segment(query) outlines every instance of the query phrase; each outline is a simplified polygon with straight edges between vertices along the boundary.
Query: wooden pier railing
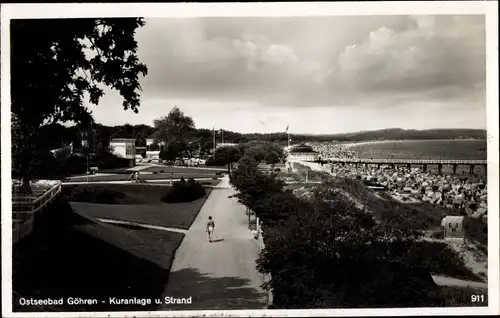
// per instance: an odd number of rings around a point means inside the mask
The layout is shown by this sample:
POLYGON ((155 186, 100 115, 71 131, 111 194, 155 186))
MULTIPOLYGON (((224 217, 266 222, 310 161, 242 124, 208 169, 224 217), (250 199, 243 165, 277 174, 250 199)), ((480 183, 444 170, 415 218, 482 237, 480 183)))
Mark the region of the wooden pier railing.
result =
POLYGON ((344 158, 326 158, 322 160, 326 162, 337 163, 345 163, 378 164, 401 164, 424 165, 424 164, 431 165, 439 165, 437 164, 446 165, 487 165, 487 160, 451 160, 429 159, 366 159, 344 158))

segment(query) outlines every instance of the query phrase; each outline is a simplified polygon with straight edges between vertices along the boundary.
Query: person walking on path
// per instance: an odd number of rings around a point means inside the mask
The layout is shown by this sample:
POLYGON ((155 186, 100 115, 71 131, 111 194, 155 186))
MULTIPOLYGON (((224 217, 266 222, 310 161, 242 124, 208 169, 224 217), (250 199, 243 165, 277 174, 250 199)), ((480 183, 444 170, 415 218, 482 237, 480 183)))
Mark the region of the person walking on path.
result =
POLYGON ((209 242, 212 242, 213 232, 215 227, 215 223, 212 218, 213 217, 209 216, 209 219, 207 223, 207 232, 208 234, 209 242))

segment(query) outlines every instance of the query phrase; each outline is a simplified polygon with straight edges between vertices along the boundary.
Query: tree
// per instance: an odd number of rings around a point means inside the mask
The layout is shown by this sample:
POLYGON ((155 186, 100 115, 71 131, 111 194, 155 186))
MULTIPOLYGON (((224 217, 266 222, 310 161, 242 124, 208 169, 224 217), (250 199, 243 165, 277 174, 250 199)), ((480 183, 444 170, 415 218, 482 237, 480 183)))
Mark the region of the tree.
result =
POLYGON ((160 151, 159 155, 160 159, 170 161, 175 161, 175 160, 180 152, 180 147, 176 144, 169 144, 161 151, 160 151))
POLYGON ((273 164, 280 162, 284 157, 284 153, 283 149, 279 144, 275 143, 254 140, 246 143, 241 146, 245 154, 252 157, 259 162, 264 161, 268 163, 273 164))
POLYGON ((227 163, 228 169, 228 173, 231 173, 231 168, 233 163, 237 162, 241 157, 242 155, 238 147, 232 146, 223 146, 216 149, 214 156, 215 161, 221 164, 226 165, 227 163))
POLYGON ((154 120, 154 124, 155 130, 154 134, 155 142, 164 142, 167 148, 178 151, 174 154, 174 159, 184 150, 188 147, 190 134, 195 130, 195 124, 193 120, 190 116, 186 116, 176 105, 169 113, 167 116, 154 120))
MULTIPOLYGON (((429 272, 422 268, 414 265, 415 260, 408 257, 408 252, 416 243, 421 231, 375 221, 372 215, 359 208, 342 193, 334 190, 334 184, 326 184, 315 188, 309 196, 299 199, 289 191, 283 191, 283 183, 273 174, 268 175, 260 172, 258 168, 258 162, 246 151, 244 157, 238 162, 238 166, 231 175, 231 183, 239 192, 235 195, 240 201, 256 213, 259 218, 264 220, 266 249, 262 251, 257 262, 260 273, 271 274, 271 279, 264 287, 273 289, 274 305, 278 308, 313 308, 403 306, 417 306, 420 302, 433 303, 434 284, 429 272)), ((355 188, 358 184, 351 185, 355 188)))
POLYGON ((287 200, 278 200, 279 196, 274 195, 272 201, 266 204, 267 210, 279 210, 273 214, 289 212, 288 217, 282 222, 274 225, 266 236, 266 248, 260 256, 258 262, 258 268, 261 272, 272 275, 269 287, 273 288, 275 304, 279 308, 315 308, 397 306, 416 306, 422 301, 429 300, 427 294, 432 288, 433 284, 428 272, 412 265, 413 261, 405 259, 407 253, 415 243, 420 233, 389 226, 384 223, 367 222, 369 216, 353 204, 340 193, 331 191, 328 187, 320 186, 313 194, 313 198, 305 204, 287 200))
POLYGON ((41 126, 52 123, 70 121, 87 126, 93 122, 92 113, 84 104, 84 96, 88 94, 90 103, 97 106, 103 94, 103 85, 118 91, 123 98, 123 110, 130 109, 137 113, 140 105, 140 93, 139 75, 147 75, 147 67, 138 61, 137 52, 137 43, 134 38, 135 30, 145 24, 142 18, 112 18, 94 19, 32 19, 11 21, 11 112, 18 122, 18 134, 22 141, 13 147, 14 162, 23 180, 23 191, 30 192, 29 182, 33 172, 30 163, 35 157, 39 147, 38 133, 41 126))

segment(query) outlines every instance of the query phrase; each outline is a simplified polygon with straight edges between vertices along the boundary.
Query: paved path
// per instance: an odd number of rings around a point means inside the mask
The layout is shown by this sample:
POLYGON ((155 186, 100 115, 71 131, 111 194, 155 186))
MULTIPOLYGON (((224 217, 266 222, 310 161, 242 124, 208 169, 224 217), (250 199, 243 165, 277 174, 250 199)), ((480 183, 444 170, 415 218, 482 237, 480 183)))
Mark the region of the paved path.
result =
POLYGON ((131 172, 139 171, 147 169, 153 166, 154 165, 137 165, 128 169, 127 170, 131 172))
POLYGON ((260 288, 264 277, 256 271, 256 261, 259 251, 258 243, 252 236, 248 228, 248 218, 245 213, 245 207, 237 202, 235 198, 227 198, 235 192, 229 185, 228 177, 224 177, 219 186, 223 189, 214 189, 191 226, 176 253, 172 266, 168 284, 165 291, 164 296, 183 298, 192 297, 192 304, 178 305, 165 304, 157 310, 172 310, 249 309, 261 309, 267 307, 267 293, 260 288), (214 241, 209 243, 205 230, 209 215, 213 217, 215 224, 214 241))
POLYGON ((140 223, 129 221, 116 220, 112 219, 100 218, 96 219, 100 221, 106 223, 120 225, 126 225, 143 228, 159 230, 175 232, 186 234, 187 230, 177 228, 167 227, 155 225, 140 223))

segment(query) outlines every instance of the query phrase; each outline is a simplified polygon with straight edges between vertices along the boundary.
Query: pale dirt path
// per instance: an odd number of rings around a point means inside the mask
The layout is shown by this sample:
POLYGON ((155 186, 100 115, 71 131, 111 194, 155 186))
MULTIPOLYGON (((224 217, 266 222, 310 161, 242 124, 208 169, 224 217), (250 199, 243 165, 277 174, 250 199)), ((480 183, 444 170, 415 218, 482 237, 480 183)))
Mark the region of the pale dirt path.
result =
POLYGON ((483 282, 470 281, 458 279, 450 277, 439 275, 433 275, 432 277, 437 285, 442 286, 463 287, 468 287, 480 289, 488 289, 488 284, 483 282))
POLYGON ((175 310, 246 309, 257 309, 266 308, 267 302, 267 294, 260 287, 264 277, 256 271, 256 261, 259 251, 258 242, 252 238, 251 233, 248 228, 248 218, 245 213, 245 207, 237 202, 235 198, 227 198, 235 192, 229 185, 229 181, 226 176, 221 181, 217 188, 213 190, 191 226, 176 253, 172 266, 168 284, 164 296, 180 298, 185 297, 192 297, 192 304, 178 305, 163 304, 158 310, 175 310), (207 238, 206 225, 209 216, 213 217, 215 223, 214 242, 210 243, 207 238))

